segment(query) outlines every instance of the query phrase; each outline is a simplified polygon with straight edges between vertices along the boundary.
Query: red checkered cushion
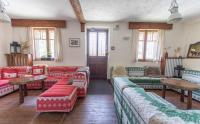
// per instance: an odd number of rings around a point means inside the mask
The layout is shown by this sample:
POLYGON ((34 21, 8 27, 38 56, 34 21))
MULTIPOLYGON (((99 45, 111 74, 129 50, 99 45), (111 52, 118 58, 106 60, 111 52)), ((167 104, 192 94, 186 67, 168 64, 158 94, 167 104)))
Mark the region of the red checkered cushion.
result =
POLYGON ((32 69, 32 74, 35 75, 41 75, 45 74, 45 66, 33 66, 32 69))
POLYGON ((2 79, 8 79, 17 78, 18 77, 18 73, 17 69, 11 68, 3 68, 2 71, 2 77, 1 75, 2 79))
POLYGON ((9 80, 0 80, 0 87, 4 86, 9 84, 9 80))

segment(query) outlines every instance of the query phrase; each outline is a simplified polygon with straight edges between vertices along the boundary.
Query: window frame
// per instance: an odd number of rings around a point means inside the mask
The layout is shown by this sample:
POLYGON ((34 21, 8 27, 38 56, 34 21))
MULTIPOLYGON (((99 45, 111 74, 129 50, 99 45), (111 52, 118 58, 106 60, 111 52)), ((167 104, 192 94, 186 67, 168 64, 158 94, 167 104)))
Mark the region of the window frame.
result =
MULTIPOLYGON (((139 32, 144 32, 144 42, 143 46, 144 44, 143 55, 143 59, 138 59, 139 62, 153 62, 153 59, 146 59, 146 53, 147 49, 146 51, 147 47, 147 40, 148 32, 157 32, 158 34, 158 30, 154 29, 143 29, 145 30, 140 29, 139 32)), ((140 41, 138 37, 138 43, 140 41)), ((138 46, 139 48, 139 45, 138 46)))
MULTIPOLYGON (((48 57, 42 58, 37 58, 36 53, 36 46, 35 48, 36 44, 35 46, 36 42, 35 35, 35 30, 45 30, 46 31, 46 35, 47 49, 46 47, 47 51, 47 57, 49 52, 50 52, 50 40, 51 40, 53 39, 50 39, 49 34, 49 33, 52 29, 54 32, 55 33, 55 30, 57 30, 53 27, 35 27, 31 30, 33 30, 33 39, 34 43, 33 41, 34 47, 34 60, 37 61, 54 61, 55 58, 51 58, 53 57, 49 58, 48 57)), ((54 44, 55 42, 55 37, 54 39, 54 44)), ((55 35, 57 34, 55 34, 53 34, 55 35)))

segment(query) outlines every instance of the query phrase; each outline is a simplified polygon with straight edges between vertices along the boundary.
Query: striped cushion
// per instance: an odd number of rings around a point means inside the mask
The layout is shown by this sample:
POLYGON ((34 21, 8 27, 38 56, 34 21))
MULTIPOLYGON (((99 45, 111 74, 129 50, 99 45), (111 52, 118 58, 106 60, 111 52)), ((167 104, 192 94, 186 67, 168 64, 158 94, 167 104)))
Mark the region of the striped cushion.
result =
POLYGON ((144 76, 145 67, 126 67, 127 73, 128 71, 128 76, 132 77, 135 76, 144 76))
POLYGON ((200 71, 189 70, 185 70, 183 73, 182 79, 193 82, 194 83, 196 83, 200 84, 200 71))

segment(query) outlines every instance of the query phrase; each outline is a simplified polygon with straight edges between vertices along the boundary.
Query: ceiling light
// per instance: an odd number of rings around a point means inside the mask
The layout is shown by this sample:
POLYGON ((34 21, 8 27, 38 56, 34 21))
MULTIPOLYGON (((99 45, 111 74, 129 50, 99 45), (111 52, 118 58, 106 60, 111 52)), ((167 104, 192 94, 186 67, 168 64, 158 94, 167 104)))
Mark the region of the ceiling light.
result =
POLYGON ((7 4, 4 2, 2 1, 4 0, 0 0, 0 22, 6 23, 10 23, 11 21, 10 17, 7 15, 6 11, 5 6, 8 5, 8 2, 7 4))
POLYGON ((178 8, 178 4, 176 0, 172 0, 171 6, 170 6, 169 10, 171 14, 168 19, 168 23, 173 23, 181 21, 183 18, 181 14, 179 13, 178 8))

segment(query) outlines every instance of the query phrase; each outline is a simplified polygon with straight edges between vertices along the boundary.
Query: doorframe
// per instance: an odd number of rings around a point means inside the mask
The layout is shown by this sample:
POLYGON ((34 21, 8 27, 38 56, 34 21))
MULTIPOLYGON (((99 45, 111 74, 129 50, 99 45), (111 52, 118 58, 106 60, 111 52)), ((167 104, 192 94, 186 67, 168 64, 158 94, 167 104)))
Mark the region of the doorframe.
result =
MULTIPOLYGON (((106 79, 108 79, 108 75, 109 69, 108 71, 109 67, 109 52, 110 38, 110 28, 108 27, 87 27, 86 32, 86 44, 87 48, 86 53, 86 62, 88 67, 89 65, 88 61, 89 53, 89 41, 88 37, 89 39, 89 34, 90 30, 105 31, 106 31, 106 37, 107 38, 106 41, 107 39, 106 47, 107 45, 106 50, 106 54, 107 60, 106 64, 107 66, 106 71, 107 75, 106 79)), ((98 46, 97 47, 97 56, 98 54, 98 46)), ((97 39, 98 41, 98 36, 97 39)), ((98 43, 96 44, 98 45, 98 43)))

